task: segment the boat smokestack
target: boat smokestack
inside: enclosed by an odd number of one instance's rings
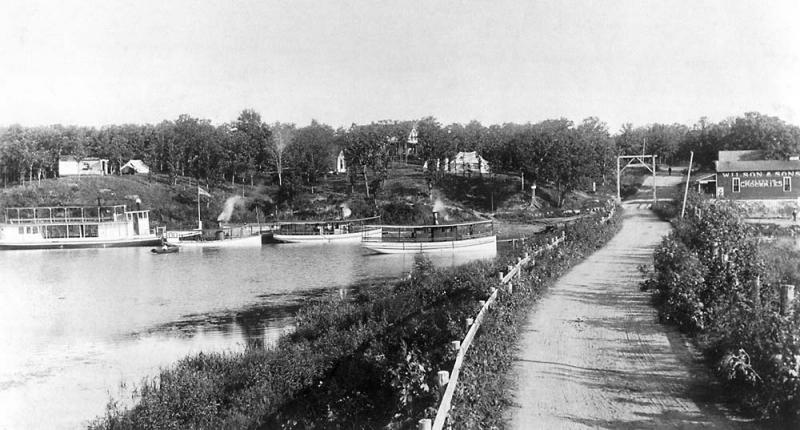
[[[434,226],[439,224],[439,214],[437,211],[433,211]]]

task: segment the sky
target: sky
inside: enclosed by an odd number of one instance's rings
[[[418,1],[220,0],[53,1],[5,0],[0,3],[0,124],[46,125],[53,124],[97,126],[126,123],[155,123],[187,114],[220,124],[234,120],[243,109],[255,109],[265,122],[292,122],[302,126],[314,119],[335,127],[386,119],[409,120],[432,115],[444,124],[477,120],[486,125],[510,122],[524,123],[564,117],[577,122],[592,115],[601,118],[613,133],[624,123],[696,123],[703,115],[713,122],[755,110],[800,125],[800,1],[679,0],[587,1]]]

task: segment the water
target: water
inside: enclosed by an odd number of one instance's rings
[[[49,251],[8,251],[0,253],[0,429],[81,428],[103,413],[111,398],[128,405],[137,384],[184,356],[202,351],[238,351],[248,343],[269,343],[290,328],[292,315],[305,300],[366,279],[401,276],[412,268],[413,255],[365,255],[359,246],[268,245],[258,248],[184,248],[178,254],[152,255],[147,248],[128,248]],[[456,265],[489,255],[434,253],[431,259],[439,266]]]

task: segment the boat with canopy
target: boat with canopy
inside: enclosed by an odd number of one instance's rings
[[[378,224],[380,216],[356,219],[341,219],[333,220],[281,222],[272,233],[273,239],[280,242],[297,243],[357,243],[368,238],[380,237],[382,229]]]
[[[471,251],[496,250],[496,236],[493,229],[493,220],[451,224],[415,225],[407,226],[382,226],[382,232],[381,236],[365,237],[362,243],[363,247],[379,253],[412,253],[446,251]]]

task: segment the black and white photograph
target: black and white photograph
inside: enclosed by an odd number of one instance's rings
[[[0,3],[0,430],[252,429],[513,430],[606,429],[800,429],[800,16],[800,2],[788,0],[408,0],[5,0]]]

